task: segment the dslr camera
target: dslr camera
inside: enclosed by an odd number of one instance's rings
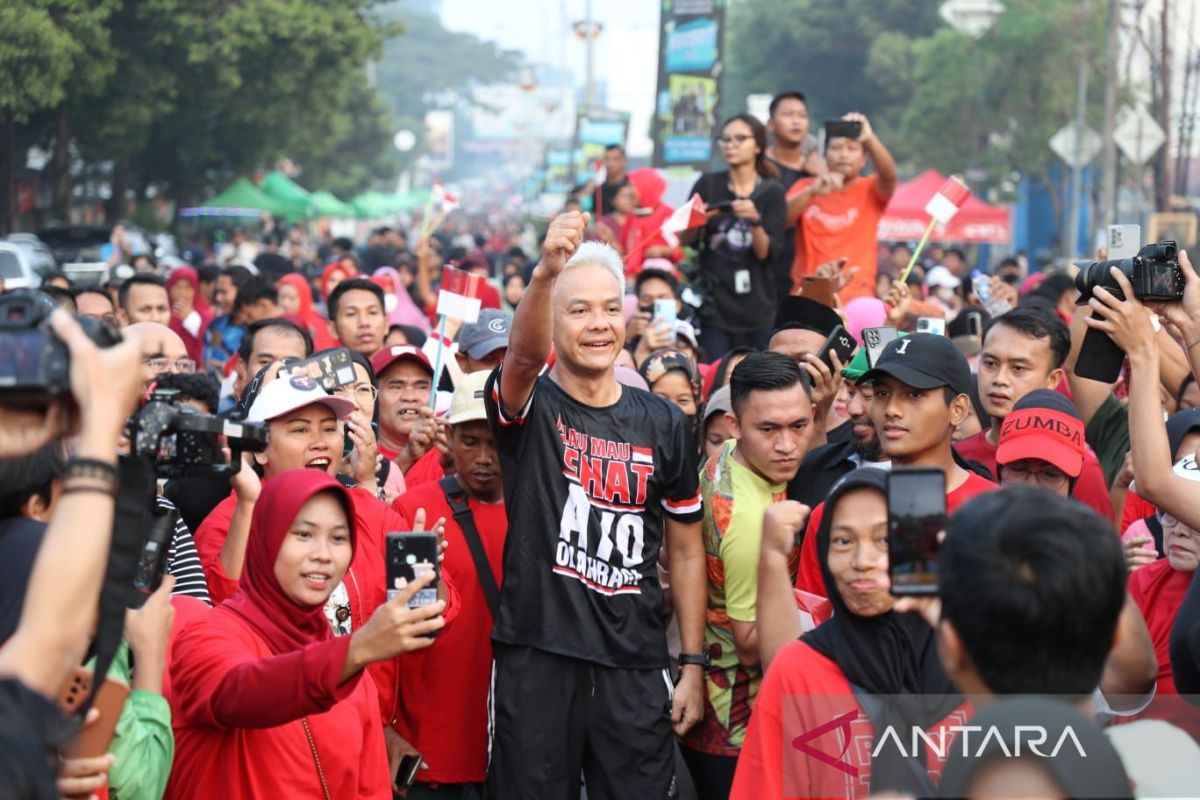
[[[7,394],[20,394],[34,398],[48,398],[70,394],[70,361],[68,349],[49,326],[49,317],[57,306],[51,297],[37,290],[19,289],[0,294],[0,381],[0,392]],[[107,348],[119,342],[121,338],[117,329],[91,318],[78,317],[79,324],[98,347]]]
[[[1134,296],[1140,300],[1163,301],[1177,301],[1182,298],[1185,285],[1184,277],[1178,265],[1176,241],[1167,240],[1143,246],[1132,258],[1094,262],[1086,265],[1081,265],[1076,277],[1076,287],[1080,294],[1078,305],[1086,304],[1093,296],[1094,288],[1103,287],[1119,298],[1124,299],[1123,293],[1110,271],[1115,265],[1129,280],[1133,289]]]
[[[270,441],[266,424],[235,421],[202,412],[193,407],[177,403],[178,390],[154,388],[147,401],[130,421],[129,432],[132,454],[154,459],[156,472],[159,478],[176,478],[188,476],[228,478],[238,472],[243,452],[263,452]],[[231,458],[226,463],[222,451],[223,446],[230,448]]]

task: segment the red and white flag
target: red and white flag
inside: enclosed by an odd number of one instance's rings
[[[679,207],[664,221],[661,230],[664,239],[673,247],[678,246],[678,239],[677,234],[682,231],[703,226],[707,221],[705,204],[699,194],[694,194],[687,202]]]
[[[925,211],[939,223],[945,225],[952,219],[971,194],[967,186],[956,176],[949,176],[925,207]]]
[[[435,183],[432,188],[431,193],[431,197],[434,207],[444,213],[448,213],[456,209],[459,205],[457,196],[447,191],[441,183]]]
[[[486,280],[483,276],[472,274],[450,267],[444,267],[437,303],[437,314],[460,320],[467,324],[477,322],[480,313],[482,293]]]

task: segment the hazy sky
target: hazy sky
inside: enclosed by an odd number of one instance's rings
[[[649,155],[651,145],[647,133],[654,102],[656,83],[659,3],[655,0],[593,0],[593,15],[605,28],[596,45],[595,75],[607,83],[608,107],[631,112],[629,148],[632,155]],[[585,18],[585,0],[511,0],[507,4],[492,0],[441,0],[442,18],[448,28],[470,32],[508,48],[521,50],[530,61],[566,65],[578,76],[577,81],[582,84],[585,71],[584,45],[571,31],[571,22]]]

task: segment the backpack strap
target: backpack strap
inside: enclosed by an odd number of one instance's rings
[[[483,543],[467,501],[466,493],[455,476],[446,476],[439,482],[457,523],[463,532],[474,563],[479,581],[493,619],[497,618],[499,610],[500,592],[485,551]]]

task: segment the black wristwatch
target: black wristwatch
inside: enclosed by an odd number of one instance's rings
[[[678,662],[680,667],[688,665],[696,665],[706,667],[711,665],[711,656],[707,651],[700,653],[680,653],[678,657]]]

